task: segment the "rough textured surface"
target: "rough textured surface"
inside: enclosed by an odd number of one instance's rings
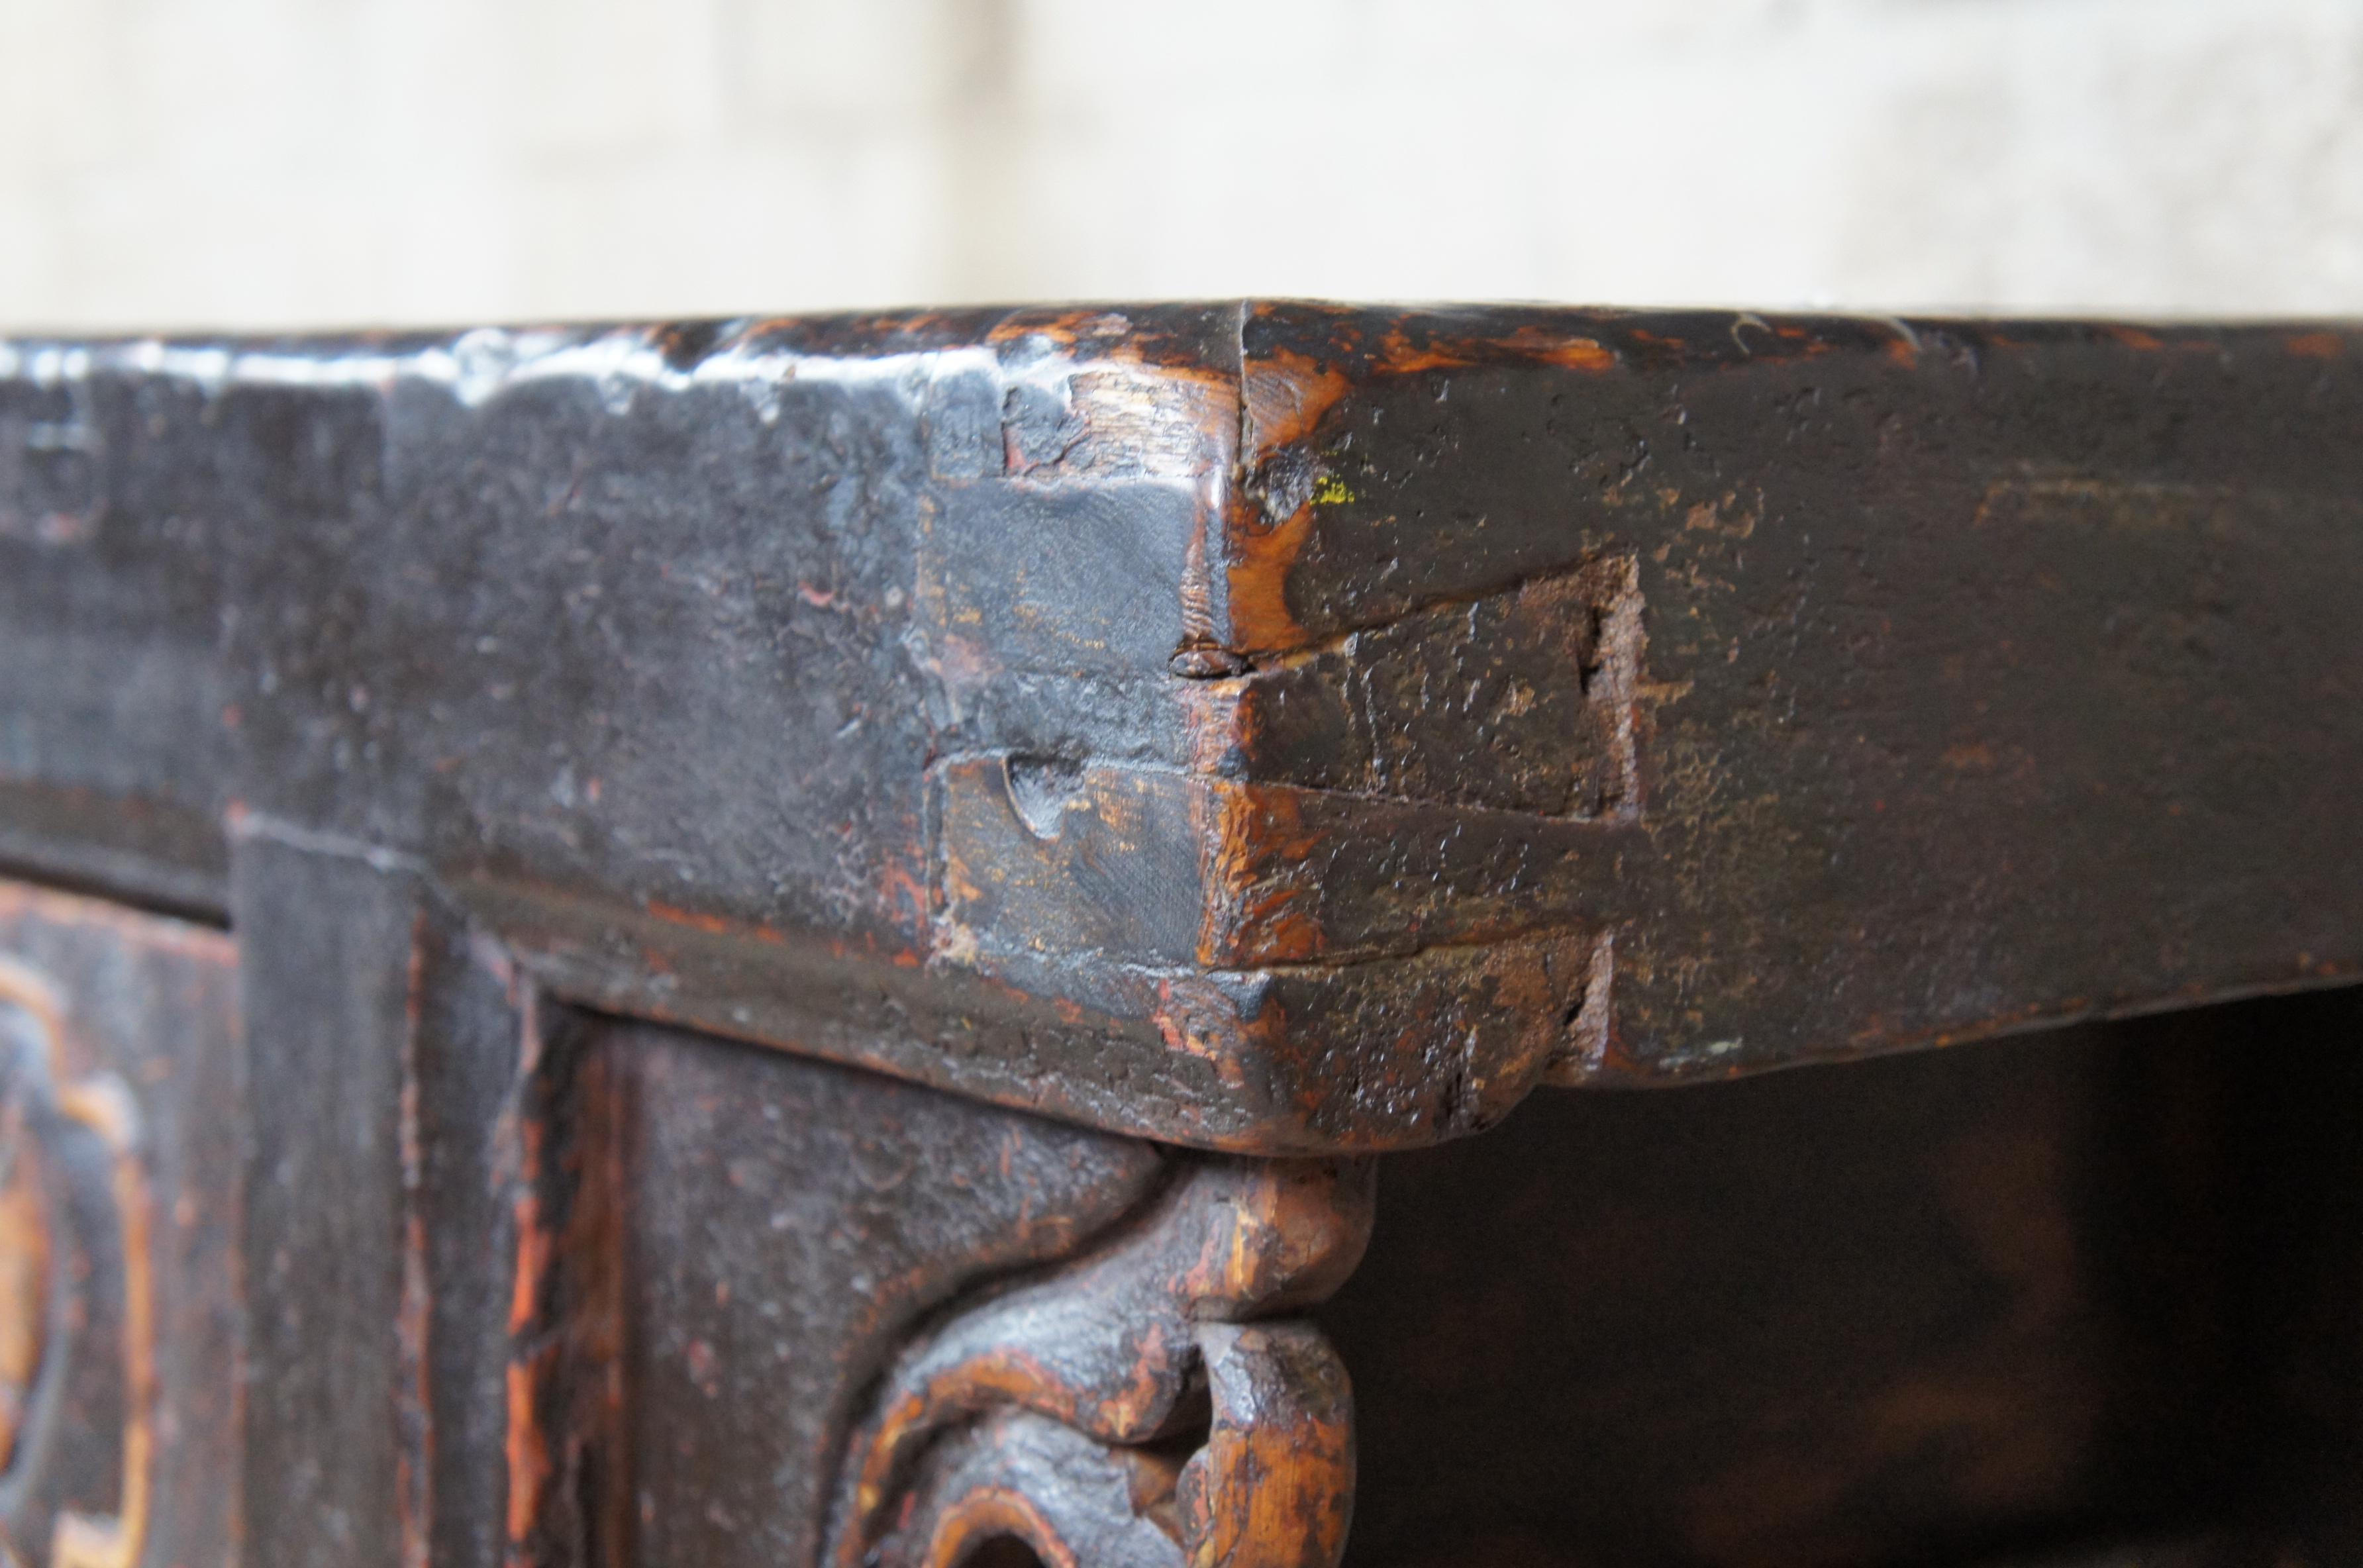
[[[1493,1126],[1539,1083],[1661,1085],[2354,977],[2363,961],[2363,754],[2356,333],[1242,304],[261,343],[0,348],[0,861],[122,899],[232,917],[239,1048],[225,937],[49,894],[0,898],[3,943],[103,1001],[94,1060],[17,985],[0,1162],[0,1438],[97,1432],[91,1465],[0,1471],[0,1518],[57,1540],[48,1568],[128,1568],[148,1520],[235,1535],[256,1562],[600,1568],[673,1561],[1004,1568],[1028,1545],[1045,1562],[1334,1568],[1355,1488],[1353,1402],[1339,1357],[1305,1313],[1352,1267],[1370,1219],[1368,1154]],[[2124,1539],[2269,1540],[2351,1561],[2357,1427],[2352,1019],[2333,992],[2268,1007],[2309,1049],[2198,1075],[2170,1048],[2109,1073],[2067,1046],[1555,1108],[1473,1166],[1414,1165],[1400,1258],[1336,1309],[1378,1396],[1370,1553],[1793,1567]],[[194,1296],[138,1261],[150,1175],[197,1274]],[[81,1349],[124,1346],[87,1386],[35,1376],[69,1302]],[[149,1095],[206,1169],[125,1160]],[[2193,1434],[2219,1414],[2236,1460],[2198,1466]],[[167,990],[202,1026],[151,1050]]]
[[[218,901],[225,823],[416,867],[564,997],[729,1032],[1136,1134],[1252,1152],[1361,1151],[1418,1145],[1486,1126],[1537,1081],[1675,1080],[1960,1039],[2051,1020],[2335,981],[2363,968],[2350,779],[2363,769],[2350,584],[2363,577],[2362,338],[2344,329],[1984,324],[1503,309],[1407,313],[1256,304],[238,344],[27,345],[0,350],[0,632],[17,656],[0,668],[0,856],[160,903]]]

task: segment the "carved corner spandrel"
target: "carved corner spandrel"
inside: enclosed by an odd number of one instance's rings
[[[1351,1515],[1354,1470],[1351,1389],[1343,1365],[1317,1327],[1290,1315],[1327,1297],[1359,1263],[1371,1226],[1374,1168],[1367,1162],[1208,1159],[1184,1165],[1156,1200],[1085,1257],[986,1297],[908,1348],[889,1372],[845,1462],[828,1559],[833,1568],[955,1568],[992,1540],[1016,1540],[1050,1568],[1335,1568]]]

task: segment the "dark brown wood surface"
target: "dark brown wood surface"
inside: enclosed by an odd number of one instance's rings
[[[1392,312],[1261,304],[237,343],[17,344],[0,354],[0,853],[25,868],[179,908],[222,911],[233,832],[401,858],[501,936],[557,995],[824,1055],[1134,1134],[1269,1153],[1412,1147],[1490,1123],[1538,1081],[1679,1080],[2351,977],[2361,959],[2357,820],[2362,339],[2343,327],[1946,323],[1537,310]]]
[[[2363,1175],[2351,1135],[2363,922],[2363,333],[2345,326],[1986,323],[1527,309],[1385,311],[1254,302],[406,336],[0,345],[0,1528],[28,1566],[791,1563],[819,1568],[1370,1568],[1451,1562],[1765,1568],[2068,1562],[2343,1564],[2363,1551]],[[2080,1021],[2082,1032],[1731,1084],[1725,1078]],[[1527,1098],[1540,1085],[1684,1092]]]
[[[1165,1173],[1148,1146],[976,1107],[881,1079],[643,1027],[616,1027],[581,1045],[604,1056],[622,1110],[616,1127],[626,1374],[633,1394],[623,1424],[638,1561],[745,1564],[817,1562],[838,1463],[876,1377],[922,1321],[962,1292],[1074,1253],[1139,1204]]]

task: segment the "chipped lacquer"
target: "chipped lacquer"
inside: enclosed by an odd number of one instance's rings
[[[2061,323],[1234,302],[425,334],[0,344],[0,1532],[26,1563],[790,1564],[899,1568],[1649,1562],[1769,1568],[2133,1551],[2136,1561],[2353,1561],[2363,1434],[2348,1165],[2331,1132],[2363,943],[2362,334],[2345,326]],[[2036,1040],[1767,1082],[1760,1072],[2076,1026]]]

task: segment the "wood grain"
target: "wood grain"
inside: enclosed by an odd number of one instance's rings
[[[564,999],[715,1031],[1167,1143],[1280,1155],[1413,1148],[1491,1126],[1536,1083],[1685,1081],[2349,978],[2363,971],[2354,712],[2363,340],[2346,327],[1926,321],[1509,308],[1406,311],[1247,302],[273,341],[21,344],[0,349],[0,859],[164,906],[221,910],[235,824],[410,865]],[[1479,1016],[1435,1004],[1441,966]]]

